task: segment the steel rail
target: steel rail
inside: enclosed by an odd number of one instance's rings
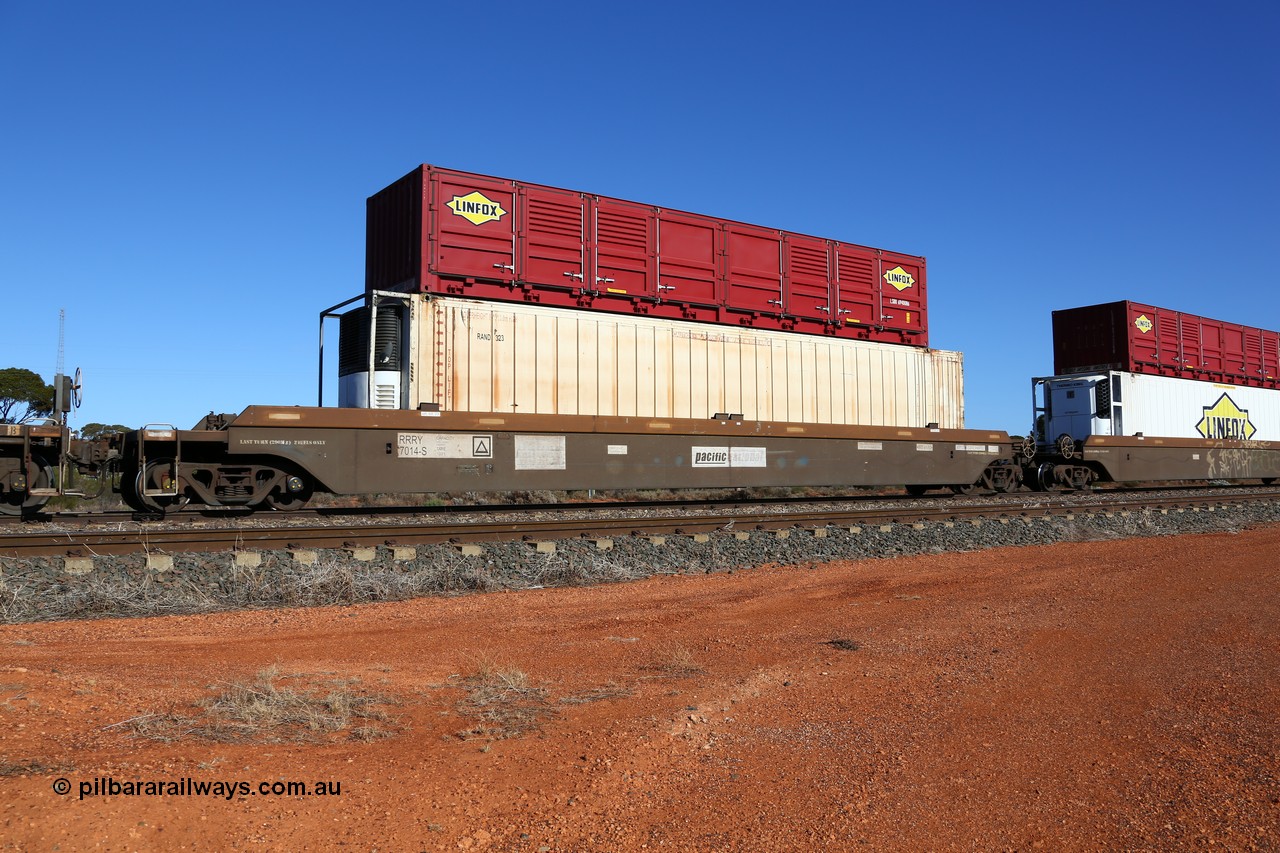
[[[478,542],[691,534],[727,530],[742,531],[862,525],[922,523],[932,521],[1109,513],[1196,507],[1213,508],[1280,499],[1280,490],[1216,496],[1126,496],[1102,501],[1036,493],[972,504],[918,502],[872,508],[803,509],[783,512],[733,511],[700,515],[674,514],[644,517],[528,519],[514,518],[479,521],[381,523],[350,527],[291,525],[267,527],[232,526],[191,528],[165,527],[156,522],[140,523],[126,530],[26,531],[16,534],[0,534],[0,557],[81,556],[250,550],[356,548]]]
[[[163,520],[168,524],[201,523],[247,519],[261,520],[363,518],[383,516],[438,516],[543,512],[560,514],[601,511],[651,509],[681,512],[696,509],[760,506],[772,507],[824,505],[844,503],[931,502],[945,503],[958,500],[993,500],[991,493],[967,497],[940,492],[911,498],[900,494],[833,494],[760,497],[736,495],[726,497],[591,501],[569,500],[553,503],[411,505],[352,507],[308,507],[292,510],[254,511],[241,507],[187,507],[171,511]],[[1116,500],[1123,495],[1183,493],[1208,499],[1221,495],[1270,494],[1265,486],[1245,485],[1217,488],[1200,485],[1188,487],[1163,486],[1123,488],[1095,488],[1085,492],[1037,492],[1023,491],[1005,495],[1005,499],[1052,500],[1055,495],[1094,495],[1095,499]],[[150,514],[126,509],[89,511],[67,510],[40,513],[29,519],[0,514],[0,529],[46,523],[66,525],[114,525],[160,520]]]
[[[242,519],[272,520],[297,519],[336,519],[340,517],[405,516],[411,515],[432,516],[495,514],[506,512],[551,512],[560,513],[619,510],[664,510],[685,512],[688,508],[808,505],[836,503],[905,502],[973,500],[992,500],[990,493],[966,497],[944,492],[923,495],[862,493],[759,497],[736,494],[727,497],[699,498],[671,497],[652,500],[564,501],[553,503],[485,503],[481,505],[409,505],[351,507],[337,506],[311,506],[292,510],[254,511],[235,506],[215,507],[189,506],[170,511],[163,519],[166,524],[193,524]],[[1271,494],[1263,485],[1234,485],[1230,487],[1208,487],[1204,485],[1160,485],[1153,487],[1114,488],[1108,484],[1083,492],[1016,492],[1006,495],[1007,500],[1038,500],[1064,494],[1092,494],[1106,500],[1118,500],[1124,495],[1182,493],[1210,498],[1247,492]],[[0,528],[38,524],[128,524],[134,521],[156,521],[158,517],[132,510],[60,510],[38,514],[30,519],[9,515],[0,515]]]

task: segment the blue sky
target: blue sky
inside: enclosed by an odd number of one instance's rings
[[[0,366],[29,367],[51,380],[57,356],[58,310],[66,308],[66,365],[85,371],[85,403],[72,422],[192,424],[208,411],[237,411],[249,404],[315,404],[317,312],[363,289],[364,199],[422,162],[570,188],[923,255],[929,260],[931,343],[966,352],[967,424],[1023,432],[1030,422],[1028,377],[1051,373],[1050,311],[1125,298],[1273,329],[1280,328],[1277,257],[1280,241],[1280,5],[1272,3],[505,3],[88,3],[0,0],[0,290],[4,295]]]

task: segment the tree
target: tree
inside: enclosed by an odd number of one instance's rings
[[[114,433],[127,432],[132,431],[130,427],[118,424],[114,425],[107,425],[94,422],[86,424],[79,430],[81,438],[90,440],[104,437]]]
[[[53,412],[55,395],[54,386],[45,383],[39,375],[29,370],[21,368],[0,369],[0,423],[21,423],[38,418],[49,416]]]

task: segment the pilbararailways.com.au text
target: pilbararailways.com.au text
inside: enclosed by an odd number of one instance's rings
[[[78,783],[78,799],[82,800],[91,797],[116,796],[143,797],[220,797],[229,801],[238,797],[271,796],[307,797],[312,796],[341,796],[341,781],[321,780],[310,782],[296,780],[286,781],[205,780],[188,777],[174,780],[136,779],[117,780],[113,777],[96,777],[91,780],[83,780]],[[54,781],[54,791],[62,796],[70,793],[71,783],[65,777]]]

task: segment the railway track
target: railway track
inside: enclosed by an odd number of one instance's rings
[[[457,518],[442,513],[425,520],[418,516],[393,522],[371,521],[368,515],[350,517],[351,524],[335,524],[332,516],[322,525],[297,516],[269,526],[248,525],[243,517],[190,515],[156,523],[110,517],[111,530],[93,523],[76,529],[60,524],[56,530],[27,524],[18,532],[0,531],[0,557],[85,557],[128,554],[395,547],[449,543],[460,544],[514,540],[551,541],[575,538],[614,538],[624,536],[698,535],[724,530],[744,534],[759,531],[992,520],[1005,523],[1018,518],[1153,511],[1208,510],[1258,501],[1280,501],[1280,489],[1242,489],[1213,495],[1169,493],[1113,493],[1100,500],[1098,493],[1022,493],[963,503],[950,500],[877,500],[877,506],[842,505],[818,509],[812,500],[763,502],[759,507],[740,501],[729,507],[708,505],[696,513],[686,505],[650,507],[640,516],[634,504],[545,505],[532,507],[467,507],[473,517]],[[550,506],[557,510],[555,518],[546,518]]]

